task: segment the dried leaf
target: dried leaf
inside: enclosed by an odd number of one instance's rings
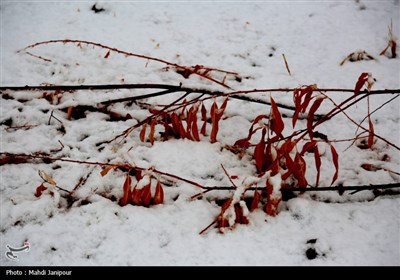
[[[48,174],[43,171],[39,171],[39,176],[48,183],[54,186],[58,185],[57,184]]]
[[[43,194],[41,193],[47,189],[44,185],[43,182],[41,185],[36,188],[35,196],[38,197],[39,197]]]
[[[154,205],[161,204],[164,202],[164,192],[161,184],[160,181],[157,181],[157,183],[154,197],[153,202]]]
[[[260,201],[261,197],[261,196],[257,190],[254,190],[254,194],[251,206],[250,211],[253,211],[258,208],[258,205]]]
[[[368,79],[369,78],[369,74],[365,72],[363,73],[362,73],[359,77],[355,87],[354,94],[357,95],[360,91],[362,87],[363,87],[365,83]]]
[[[271,129],[276,135],[281,136],[282,136],[282,132],[284,128],[284,124],[279,110],[273,98],[271,96],[271,108],[272,112],[271,119]]]
[[[109,50],[104,57],[106,60],[108,58],[110,54],[110,50]]]
[[[331,144],[331,150],[332,158],[335,168],[335,173],[332,180],[331,185],[337,180],[338,176],[339,169],[338,154],[336,151],[336,150]]]
[[[104,175],[108,174],[109,171],[115,167],[112,166],[107,166],[100,172],[101,176],[106,176]]]
[[[286,55],[282,53],[282,54],[284,61],[286,69],[289,75],[290,76],[291,76],[291,72],[286,58],[285,56]]]
[[[130,203],[131,199],[131,179],[129,175],[126,175],[126,177],[125,181],[123,185],[123,197],[120,199],[119,204],[122,206],[124,206]]]
[[[150,183],[142,188],[141,197],[142,206],[148,207],[150,205],[151,199],[151,183]]]
[[[396,42],[393,38],[391,41],[391,48],[392,58],[396,58],[397,56],[396,52],[397,46]]]
[[[143,142],[145,141],[145,136],[147,125],[147,123],[144,123],[141,130],[139,137],[142,143]]]

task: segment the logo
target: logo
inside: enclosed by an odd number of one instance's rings
[[[24,251],[29,252],[30,248],[30,243],[26,241],[22,247],[13,247],[7,244],[6,246],[8,250],[5,254],[7,258],[14,261],[18,261],[18,255],[15,254],[15,253]]]

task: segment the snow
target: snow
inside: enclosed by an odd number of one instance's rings
[[[117,205],[127,173],[112,169],[103,178],[100,166],[66,162],[11,164],[1,165],[0,262],[4,266],[33,265],[350,265],[400,265],[400,198],[399,194],[379,196],[370,191],[340,195],[336,192],[307,192],[280,204],[278,216],[270,217],[260,208],[250,213],[240,196],[247,187],[265,186],[265,180],[257,178],[254,160],[247,153],[241,159],[225,147],[247,136],[251,122],[257,115],[269,113],[269,106],[230,99],[219,125],[218,142],[211,144],[209,136],[200,136],[201,142],[178,139],[163,142],[159,133],[164,128],[157,123],[154,145],[139,140],[139,128],[124,139],[119,139],[108,145],[95,146],[100,142],[109,140],[151,114],[139,104],[116,103],[109,108],[123,116],[129,113],[133,118],[125,121],[112,121],[103,112],[87,111],[82,118],[68,120],[66,108],[78,105],[96,106],[98,102],[154,92],[146,89],[122,90],[65,92],[50,102],[42,97],[42,92],[20,91],[2,91],[0,124],[2,153],[43,153],[84,161],[122,163],[173,174],[205,186],[226,186],[231,185],[221,166],[225,168],[240,191],[211,191],[197,199],[189,199],[204,190],[187,182],[159,175],[165,194],[164,204],[147,207]],[[229,92],[219,85],[193,75],[186,79],[161,63],[121,55],[113,52],[105,59],[107,51],[97,47],[56,44],[38,46],[28,51],[52,61],[48,62],[17,51],[35,42],[61,39],[77,39],[95,42],[129,52],[151,56],[187,66],[202,65],[240,73],[240,82],[231,77],[225,81],[234,91],[258,88],[292,88],[316,83],[320,88],[354,88],[360,73],[369,72],[375,79],[372,89],[400,89],[400,60],[378,55],[388,43],[388,26],[393,20],[393,36],[400,38],[399,1],[246,1],[98,2],[96,7],[105,9],[98,14],[91,10],[96,1],[1,1],[1,86],[105,84],[159,83]],[[399,183],[400,151],[375,137],[373,150],[357,148],[363,143],[333,142],[339,156],[339,178],[334,185],[352,186]],[[376,133],[400,147],[400,101],[398,97],[370,116]],[[250,224],[237,224],[221,233],[213,227],[203,234],[198,234],[221,213],[219,202],[234,195]],[[341,114],[318,127],[319,132],[327,135],[329,140],[352,139],[358,127]],[[329,186],[335,171],[329,145],[320,142],[321,166],[320,186]],[[68,202],[65,192],[54,188],[37,198],[34,191],[43,181],[38,174],[39,169],[47,174],[62,188],[70,191],[77,187],[75,202]],[[293,105],[292,94],[280,92],[248,94],[248,96],[268,101],[272,95],[277,104]],[[6,245],[21,246],[26,240],[31,244],[29,252],[20,252],[18,262],[5,258]],[[346,112],[359,123],[369,113],[364,99]],[[173,94],[142,100],[152,106],[171,103],[183,94]],[[307,181],[314,184],[316,173],[313,154],[306,156]],[[365,51],[375,59],[341,63],[350,53]],[[371,113],[395,95],[373,95],[370,99]],[[337,104],[349,97],[352,93],[327,93]],[[291,119],[284,117],[284,136],[292,132]],[[326,98],[317,113],[326,113],[333,107]],[[383,169],[373,171],[364,170],[362,164],[371,164]],[[286,56],[292,75],[288,74],[281,54]],[[299,119],[295,128],[306,128],[306,120]],[[262,132],[253,135],[252,143],[256,145]],[[307,257],[308,250],[317,254],[312,260]],[[282,113],[290,116],[292,111],[281,109]],[[216,98],[219,107],[225,99]],[[213,100],[204,103],[209,110]],[[132,187],[138,183],[132,175]],[[88,178],[83,184],[78,184],[81,178]],[[25,125],[29,128],[10,128]]]

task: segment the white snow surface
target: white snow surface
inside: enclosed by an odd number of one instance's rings
[[[361,72],[371,72],[376,81],[372,89],[400,89],[399,57],[378,56],[388,41],[388,25],[393,21],[393,36],[400,38],[399,1],[244,1],[98,2],[96,7],[105,9],[97,14],[91,9],[96,1],[1,1],[1,86],[154,83],[228,91],[219,85],[192,75],[187,79],[171,70],[165,72],[161,63],[130,57],[111,52],[108,58],[104,49],[70,44],[51,44],[29,49],[31,53],[52,60],[48,62],[17,51],[35,42],[62,39],[77,39],[95,42],[129,52],[151,56],[187,66],[199,64],[240,73],[242,80],[227,79],[226,83],[234,90],[289,87],[315,84],[322,88],[353,88]],[[122,198],[126,173],[114,169],[102,178],[99,166],[62,162],[1,165],[0,262],[5,266],[32,265],[167,265],[258,265],[400,265],[400,195],[375,196],[370,190],[340,195],[336,192],[307,192],[280,204],[278,216],[269,218],[261,208],[248,214],[249,225],[238,225],[222,234],[214,226],[203,234],[198,234],[222,212],[215,199],[231,198],[234,192],[212,191],[198,199],[191,200],[201,189],[185,182],[161,176],[166,202],[148,208],[130,205],[122,207],[108,197]],[[241,159],[224,147],[246,136],[252,120],[259,114],[269,114],[269,106],[230,99],[221,121],[216,143],[211,144],[208,137],[201,136],[201,142],[177,139],[163,142],[158,132],[162,127],[157,125],[154,145],[140,142],[137,128],[125,140],[107,144],[100,152],[96,144],[110,139],[149,115],[149,111],[135,104],[119,103],[112,106],[114,111],[133,116],[131,120],[111,122],[107,114],[86,111],[86,117],[68,120],[64,108],[77,105],[94,105],[105,100],[131,96],[140,90],[108,90],[64,93],[58,105],[41,98],[42,92],[2,92],[14,98],[1,98],[1,153],[40,153],[80,160],[133,164],[145,168],[151,167],[209,186],[226,186],[231,184],[221,168],[221,163],[237,184],[257,179],[255,162],[248,153]],[[352,186],[399,183],[400,176],[388,170],[400,173],[399,150],[376,138],[373,149],[361,149],[349,142],[333,142],[339,156],[339,177],[334,185]],[[371,116],[376,133],[400,147],[400,98],[396,98]],[[89,178],[74,192],[77,200],[68,208],[65,193],[60,189],[58,201],[47,192],[37,198],[34,191],[43,181],[38,174],[39,170],[46,172],[64,189],[72,190],[83,176]],[[354,138],[357,127],[341,114],[317,128],[331,140]],[[330,186],[334,170],[329,146],[319,148],[322,160],[320,186]],[[272,96],[277,103],[292,105],[292,93],[255,93],[248,96],[268,100]],[[6,258],[7,244],[19,248],[26,240],[31,244],[29,252],[20,252],[18,262]],[[367,104],[364,100],[346,111],[358,123],[367,115]],[[349,53],[364,50],[376,59],[339,64]],[[306,156],[308,182],[313,185],[316,175],[313,154]],[[151,104],[168,104],[177,98],[180,93],[143,100]],[[372,112],[395,95],[375,95],[370,98]],[[353,93],[327,93],[336,102],[342,101]],[[317,113],[329,112],[333,104],[325,100]],[[376,171],[365,170],[360,166],[367,163],[384,168]],[[291,134],[291,118],[284,118],[286,136]],[[65,134],[60,131],[61,124],[53,118],[49,121],[51,111],[65,126]],[[309,259],[305,251],[314,249],[317,255],[316,259]],[[282,55],[286,56],[292,75],[287,74]],[[8,129],[12,126],[33,125],[30,129]],[[305,120],[298,120],[299,126],[305,127]],[[260,141],[257,133],[251,143]]]

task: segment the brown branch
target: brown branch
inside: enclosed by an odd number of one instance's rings
[[[155,61],[173,67],[177,70],[183,71],[187,76],[183,76],[186,78],[191,74],[194,74],[218,84],[226,88],[230,89],[230,87],[223,82],[217,80],[208,75],[210,72],[215,71],[227,74],[238,75],[238,73],[214,68],[205,67],[201,65],[191,66],[193,67],[187,67],[158,58],[119,50],[119,49],[94,42],[82,40],[75,40],[65,39],[63,40],[51,40],[39,42],[30,45],[18,51],[18,52],[23,52],[28,53],[27,50],[38,46],[56,43],[61,43],[65,44],[70,43],[79,45],[84,44],[94,46],[128,56],[140,58],[149,61]],[[49,60],[39,57],[37,57],[47,61]],[[29,53],[31,56],[36,56],[30,53]]]
[[[78,160],[68,158],[60,157],[52,157],[48,155],[42,154],[20,154],[6,153],[2,152],[0,155],[0,165],[11,164],[16,164],[27,163],[29,159],[40,159],[44,162],[49,162],[58,161],[89,165],[102,166],[109,166],[119,168],[126,170],[136,170],[141,171],[146,170],[146,168],[135,166],[128,164],[99,162]],[[161,171],[156,169],[151,169],[154,173],[182,181],[203,189],[207,188],[198,183],[181,177],[176,175]]]
[[[190,88],[179,86],[164,84],[155,84],[147,83],[145,84],[114,84],[92,85],[56,85],[34,86],[1,86],[0,91],[10,90],[13,91],[33,91],[37,90],[60,91],[95,90],[125,89],[164,89],[177,90],[197,92],[213,95],[223,93],[221,92],[202,89]],[[242,94],[269,92],[291,92],[295,90],[295,88],[267,88],[265,89],[258,89],[235,91],[233,91],[226,93],[232,96]],[[400,89],[382,89],[380,90],[372,90],[369,92],[366,90],[361,91],[358,95],[363,94],[400,94]],[[316,88],[315,91],[332,92],[354,93],[354,89],[338,88]]]
[[[40,159],[44,162],[60,161],[80,164],[100,166],[108,166],[131,170],[135,170],[142,171],[147,169],[129,164],[97,162],[93,161],[85,161],[59,157],[53,157],[43,154],[22,154],[4,153],[0,153],[0,166],[6,164],[15,164],[26,163],[29,161],[21,161],[21,159]],[[400,187],[400,183],[393,183],[391,184],[384,184],[364,186],[347,186],[325,187],[292,188],[281,188],[281,192],[288,192],[292,191],[297,192],[320,191],[337,191],[341,192],[353,190],[354,191],[368,190],[383,189],[398,188]],[[203,189],[207,192],[215,190],[236,190],[236,186],[204,186],[196,182],[183,178],[179,176],[155,169],[151,170],[155,173],[182,181]],[[252,187],[247,190],[259,190],[264,188],[256,187]],[[20,162],[13,161],[12,159],[20,159]]]

